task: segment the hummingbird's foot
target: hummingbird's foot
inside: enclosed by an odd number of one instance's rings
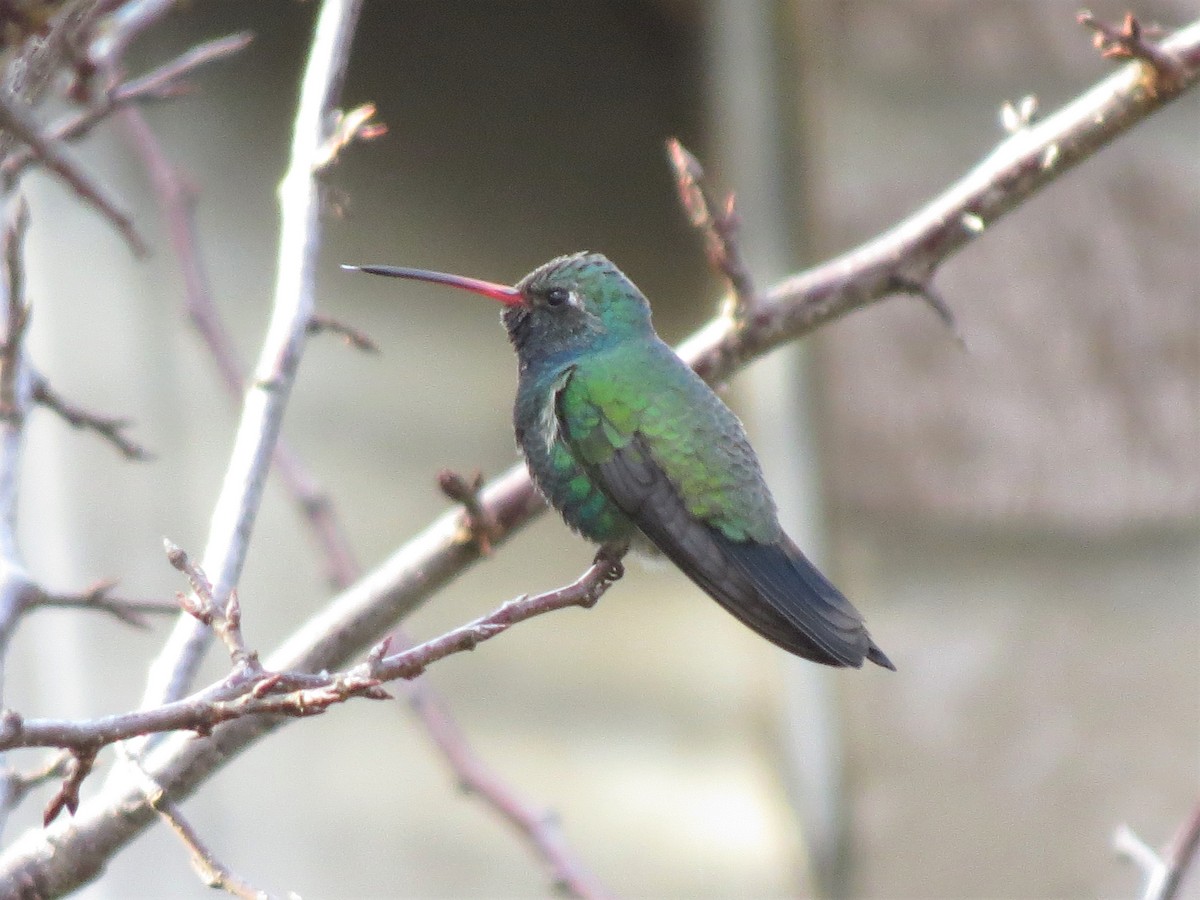
[[[623,559],[629,549],[628,543],[601,546],[594,558],[594,564],[608,567],[602,579],[608,585],[622,578],[625,572]]]

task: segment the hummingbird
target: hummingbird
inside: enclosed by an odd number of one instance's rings
[[[518,358],[518,385],[513,416],[516,438],[535,486],[573,531],[617,555],[650,544],[743,624],[790,653],[825,665],[858,668],[867,660],[893,671],[895,667],[870,637],[860,614],[784,532],[759,462],[740,421],[726,404],[653,330],[649,301],[627,276],[602,254],[581,252],[547,261],[512,286],[428,270],[387,266],[343,266],[367,273],[449,285],[504,303],[502,320]]]

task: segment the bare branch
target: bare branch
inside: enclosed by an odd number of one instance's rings
[[[309,334],[313,335],[327,332],[339,335],[344,339],[347,345],[364,352],[379,353],[379,346],[364,332],[329,316],[318,313],[314,313],[310,319],[307,328]]]
[[[51,607],[95,610],[107,613],[132,626],[139,628],[148,628],[147,615],[171,615],[179,612],[179,604],[151,599],[134,599],[118,597],[111,594],[117,583],[112,580],[103,580],[80,593],[52,593],[39,589],[37,595],[28,603],[28,608],[41,607]]]
[[[6,324],[3,343],[0,347],[0,417],[11,419],[23,417],[26,404],[18,395],[18,380],[22,369],[24,337],[29,320],[29,308],[24,299],[23,245],[29,222],[29,209],[27,203],[22,196],[15,203],[6,219],[1,241],[7,281]]]
[[[28,223],[28,208],[23,198],[14,198],[5,205],[0,236],[0,304],[5,325],[4,341],[0,349],[0,656],[2,656],[28,603],[33,587],[24,569],[17,541],[17,518],[21,460],[25,419],[32,402],[30,370],[26,357],[24,341],[29,315],[23,292],[23,243]],[[3,683],[3,668],[0,666],[0,687]]]
[[[724,203],[718,201],[709,193],[702,165],[675,137],[667,140],[668,157],[675,174],[680,201],[691,224],[702,232],[705,238],[707,256],[713,270],[727,279],[733,291],[733,307],[730,314],[739,321],[745,321],[754,311],[758,302],[758,295],[741,250],[738,235],[740,219],[736,211],[734,194],[729,194]]]
[[[782,281],[763,296],[763,301],[750,326],[738,331],[729,320],[717,320],[685,342],[678,351],[707,381],[718,382],[751,358],[898,291],[911,293],[914,285],[928,286],[938,266],[954,253],[983,234],[1000,217],[1195,84],[1200,75],[1200,22],[1195,22],[1157,45],[1180,61],[1182,76],[1173,82],[1162,81],[1152,93],[1143,82],[1141,63],[1127,65],[1052,115],[1009,136],[974,169],[938,197],[882,235],[830,261]]]
[[[339,93],[362,0],[326,0],[321,8],[304,77],[294,129],[289,166],[280,186],[281,226],[275,290],[271,319],[252,383],[246,396],[230,462],[212,517],[212,523],[202,566],[214,579],[214,602],[223,604],[240,575],[287,402],[304,347],[308,323],[312,315],[315,260],[319,239],[319,207],[316,176],[329,134],[328,122]],[[181,696],[192,682],[208,642],[207,633],[198,623],[182,619],[152,666],[142,704],[147,707]]]
[[[138,78],[132,79],[105,92],[99,102],[51,124],[46,130],[46,137],[56,141],[76,140],[88,134],[98,124],[110,116],[112,112],[131,102],[177,96],[188,88],[181,80],[184,76],[209,63],[237,53],[251,42],[253,35],[248,32],[242,32],[199,44],[167,63]],[[30,164],[38,160],[38,156],[28,147],[11,153],[0,164],[0,174],[9,179],[15,178]]]
[[[55,412],[74,428],[92,431],[116,447],[121,454],[130,460],[141,461],[152,459],[153,455],[146,448],[125,436],[123,432],[133,424],[127,419],[100,415],[71,404],[51,388],[48,381],[43,376],[34,376],[33,398],[39,404]]]
[[[572,853],[552,821],[538,816],[472,749],[447,708],[424,678],[405,683],[406,698],[428,735],[462,784],[471,784],[473,792],[511,822],[515,817],[527,824],[521,830],[545,862],[555,881],[567,885],[569,891],[580,896],[599,896],[603,894],[580,861]],[[228,395],[236,401],[241,399],[244,378],[233,343],[214,303],[201,255],[192,217],[193,194],[163,152],[153,132],[135,110],[127,110],[125,120],[135,146],[150,173],[183,275],[187,312],[216,363]],[[343,590],[362,575],[327,494],[281,436],[276,450],[275,467],[306,518],[325,563],[330,584]],[[394,634],[405,647],[415,643],[399,629]]]
[[[87,53],[88,61],[92,68],[99,70],[112,69],[122,60],[128,48],[140,34],[163,18],[176,4],[177,0],[127,0],[112,11],[108,25],[89,47]]]
[[[194,192],[166,157],[154,134],[137,110],[128,108],[122,115],[134,145],[149,173],[183,277],[186,310],[216,365],[227,397],[240,404],[245,388],[245,375],[232,339],[218,312],[202,260],[193,219]],[[282,434],[276,446],[274,465],[305,517],[325,562],[327,579],[333,587],[344,588],[359,576],[359,568],[328,495],[303,465]]]
[[[1114,848],[1137,865],[1145,878],[1140,900],[1174,900],[1178,895],[1187,871],[1200,849],[1200,803],[1197,803],[1180,827],[1170,847],[1161,855],[1137,836],[1128,825],[1123,824],[1117,830],[1113,839]]]
[[[154,809],[189,850],[194,868],[205,886],[224,891],[232,896],[246,900],[263,900],[268,897],[267,893],[256,888],[220,861],[212,850],[182,813],[176,804],[169,800],[162,788],[158,788],[148,798]]]
[[[473,751],[452,717],[427,689],[427,681],[423,678],[410,682],[408,703],[421,721],[464,791],[482,798],[529,843],[548,871],[554,885],[568,896],[586,898],[604,898],[608,893],[575,855],[563,836],[557,817],[551,812],[539,809],[522,799]]]
[[[122,235],[136,256],[144,257],[149,249],[119,201],[82,169],[61,143],[44,132],[41,125],[14,97],[0,92],[0,130],[8,130],[28,146],[31,152],[51,171],[58,175],[80,196],[104,216]]]
[[[571,606],[591,607],[623,573],[619,555],[601,551],[592,565],[580,578],[565,587],[508,601],[490,614],[417,646],[387,656],[387,642],[372,650],[364,663],[340,673],[314,675],[301,672],[265,672],[240,643],[240,633],[229,641],[232,656],[236,646],[243,657],[234,659],[236,669],[228,678],[188,698],[135,712],[81,721],[26,719],[11,709],[0,715],[0,751],[20,747],[59,747],[76,753],[81,759],[110,743],[148,734],[184,730],[206,734],[222,723],[249,716],[270,715],[305,717],[320,714],[332,705],[357,697],[379,700],[392,698],[380,685],[388,680],[417,678],[431,664],[456,653],[472,650],[521,621]],[[193,574],[198,594],[206,593],[203,572]],[[213,628],[225,627],[236,633],[236,617],[223,626],[213,620]],[[215,607],[192,614],[213,619]],[[186,572],[192,564],[184,558],[176,566]],[[81,781],[84,774],[71,776],[67,782]],[[63,803],[70,801],[71,793],[65,790]]]

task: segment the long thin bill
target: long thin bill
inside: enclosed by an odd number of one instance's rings
[[[376,265],[342,265],[342,269],[366,272],[370,274],[401,278],[448,285],[488,297],[507,305],[520,305],[523,301],[521,293],[513,287],[457,275],[421,269]]]

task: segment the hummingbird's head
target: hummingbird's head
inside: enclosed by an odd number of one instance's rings
[[[522,301],[504,310],[503,320],[515,349],[523,358],[554,355],[575,350],[584,350],[648,333],[652,330],[649,304],[638,288],[606,257],[598,253],[583,252],[555,258],[525,276],[516,286]]]
[[[607,258],[598,253],[582,252],[556,258],[540,266],[511,287],[459,276],[423,270],[378,266],[343,266],[372,273],[445,284],[490,297],[504,304],[503,321],[515,348],[523,363],[593,349],[630,338],[652,333],[649,303],[638,288]]]

